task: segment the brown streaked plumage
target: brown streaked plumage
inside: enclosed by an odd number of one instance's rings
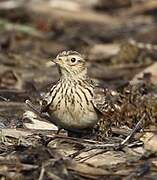
[[[58,56],[52,61],[56,63],[60,73],[60,78],[59,80],[44,97],[41,103],[42,104],[41,109],[42,112],[47,112],[52,119],[53,123],[59,127],[59,129],[64,129],[76,132],[85,129],[92,128],[97,122],[99,118],[98,115],[99,115],[98,110],[96,106],[95,92],[95,88],[94,84],[87,74],[86,60],[76,51],[63,51],[62,53],[58,54]]]

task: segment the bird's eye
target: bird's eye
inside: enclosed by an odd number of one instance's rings
[[[71,58],[71,62],[73,63],[76,62],[76,58]]]

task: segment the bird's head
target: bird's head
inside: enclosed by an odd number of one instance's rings
[[[87,72],[86,63],[85,59],[77,52],[75,51],[64,51],[60,53],[59,53],[55,59],[53,60],[52,61],[58,65],[59,69],[60,72],[62,76],[75,76],[73,77],[78,76],[85,76]]]

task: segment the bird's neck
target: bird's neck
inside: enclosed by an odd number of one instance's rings
[[[68,81],[73,81],[82,80],[86,80],[87,78],[87,70],[83,70],[85,71],[81,71],[80,73],[74,74],[67,73],[61,74],[61,79]]]

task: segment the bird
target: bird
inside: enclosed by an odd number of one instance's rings
[[[70,132],[78,133],[83,132],[90,130],[95,126],[98,121],[100,116],[102,115],[99,107],[100,103],[105,101],[104,90],[100,88],[97,88],[95,83],[89,78],[87,70],[87,62],[83,56],[79,53],[75,51],[64,51],[59,53],[56,58],[52,60],[56,65],[58,69],[60,77],[59,79],[50,89],[43,97],[40,103],[41,107],[40,108],[40,113],[47,113],[53,123],[57,126],[59,130],[64,129]],[[95,94],[99,94],[98,96]]]

